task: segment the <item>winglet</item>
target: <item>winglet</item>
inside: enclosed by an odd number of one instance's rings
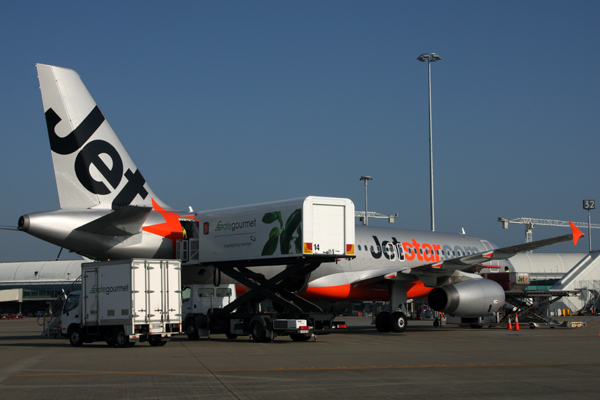
[[[574,245],[577,245],[578,239],[585,235],[570,221],[569,222],[569,223],[573,232],[573,241]]]

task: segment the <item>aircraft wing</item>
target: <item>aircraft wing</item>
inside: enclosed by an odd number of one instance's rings
[[[18,231],[18,227],[14,226],[8,226],[0,225],[0,230],[9,230]]]
[[[366,271],[355,277],[354,283],[371,284],[384,280],[410,280],[416,278],[422,280],[426,279],[435,281],[436,277],[449,276],[455,271],[471,272],[475,272],[484,268],[500,268],[494,266],[482,264],[492,261],[507,259],[519,253],[536,249],[571,240],[573,240],[575,246],[579,238],[584,236],[582,232],[571,223],[572,233],[567,235],[560,236],[493,250],[488,250],[484,252],[458,257],[453,259],[430,263],[410,268],[389,267],[389,268]]]
[[[79,231],[94,233],[109,236],[128,236],[141,232],[142,226],[152,209],[151,207],[129,206],[124,206],[108,214],[82,226],[76,229]]]
[[[578,240],[585,235],[570,221],[572,233],[565,235],[536,241],[483,252],[476,254],[464,256],[411,268],[409,272],[404,270],[404,273],[414,272],[417,274],[427,272],[429,273],[439,271],[440,276],[448,272],[459,270],[467,272],[473,272],[485,268],[494,268],[494,266],[482,266],[481,263],[497,260],[503,260],[512,257],[516,254],[560,243],[572,240],[575,246]]]

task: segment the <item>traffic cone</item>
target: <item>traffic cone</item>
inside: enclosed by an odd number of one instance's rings
[[[514,330],[516,331],[520,331],[518,319],[518,312],[515,316],[515,321]]]
[[[511,324],[511,319],[509,316],[508,321],[507,330],[513,330],[512,323]]]

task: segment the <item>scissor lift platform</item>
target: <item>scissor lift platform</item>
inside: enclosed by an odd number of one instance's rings
[[[548,306],[558,301],[562,298],[579,294],[578,290],[548,290],[544,291],[505,291],[505,301],[513,306],[517,310],[508,313],[501,319],[501,323],[507,322],[508,318],[512,318],[523,315],[522,321],[532,323],[531,327],[535,327],[539,324],[546,324],[550,326],[568,326],[546,315],[546,310]]]

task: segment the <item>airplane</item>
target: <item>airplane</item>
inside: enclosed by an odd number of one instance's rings
[[[194,212],[173,209],[160,200],[151,189],[102,113],[78,74],[70,69],[37,63],[37,68],[60,203],[60,210],[27,214],[20,217],[17,229],[93,260],[144,258],[176,258],[176,242],[188,239],[183,235],[197,233],[199,228]],[[465,318],[488,316],[498,312],[504,304],[504,291],[498,283],[483,278],[477,273],[483,268],[498,268],[510,266],[508,259],[515,254],[571,240],[576,244],[582,233],[571,223],[572,232],[566,235],[503,248],[499,248],[486,240],[461,234],[403,230],[357,225],[356,230],[356,258],[308,266],[286,281],[286,287],[308,301],[335,302],[339,301],[370,300],[390,301],[390,311],[380,312],[376,318],[376,328],[383,332],[403,332],[407,326],[406,317],[399,307],[409,299],[428,297],[429,303],[434,310]],[[285,270],[285,265],[254,265],[252,271],[261,271],[263,283]],[[188,268],[187,279],[191,282],[207,270]]]

